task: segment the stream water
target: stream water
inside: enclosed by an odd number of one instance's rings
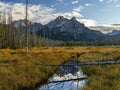
[[[63,66],[59,69],[61,70],[58,70],[51,78],[50,77],[48,81],[49,83],[44,85],[39,88],[39,90],[81,90],[83,87],[84,85],[85,87],[86,81],[85,79],[81,80],[77,80],[77,79],[82,78],[86,78],[86,74],[85,76],[84,74],[80,68],[81,67],[78,67],[75,61],[74,60],[70,60],[68,64],[76,64],[75,66]]]

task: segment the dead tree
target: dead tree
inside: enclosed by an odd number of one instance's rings
[[[25,42],[26,50],[26,54],[28,54],[28,0],[26,0],[26,6],[25,11],[26,9],[25,22],[26,26],[25,37]]]

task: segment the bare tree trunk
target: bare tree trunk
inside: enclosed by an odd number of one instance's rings
[[[3,44],[3,48],[6,48],[7,46],[7,30],[6,26],[7,28],[6,21],[6,9],[4,9],[2,17],[2,22],[4,25],[4,39]]]
[[[25,38],[25,42],[26,50],[26,54],[28,54],[28,0],[26,0],[26,14],[25,21],[26,27]]]

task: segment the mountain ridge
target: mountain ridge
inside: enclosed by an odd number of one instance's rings
[[[70,19],[65,18],[62,16],[58,16],[57,18],[45,25],[43,25],[39,23],[34,23],[31,21],[28,22],[28,29],[32,32],[34,32],[35,30],[36,34],[38,34],[40,36],[50,39],[56,40],[67,41],[94,41],[103,40],[105,37],[106,36],[99,31],[94,30],[90,29],[87,27],[82,23],[81,23],[74,17]],[[13,24],[15,27],[20,29],[21,30],[23,29],[24,31],[25,27],[25,21],[23,20],[19,20],[18,22],[16,21],[13,22]]]
[[[104,34],[103,34],[99,31],[92,30],[87,27],[82,23],[81,23],[74,17],[70,19],[67,19],[62,16],[57,17],[55,20],[54,20],[45,25],[44,25],[42,29],[38,31],[39,36],[41,32],[42,33],[43,33],[45,29],[47,33],[48,32],[51,32],[53,36],[56,40],[59,40],[68,41],[66,40],[71,41],[94,41],[98,39],[99,40],[100,40],[104,38]],[[49,38],[48,36],[47,38]]]

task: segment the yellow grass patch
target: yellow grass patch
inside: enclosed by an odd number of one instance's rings
[[[97,61],[112,60],[116,60],[120,58],[120,47],[118,46],[105,46],[101,47],[38,47],[30,49],[28,55],[26,55],[25,50],[26,49],[18,49],[14,50],[8,49],[1,49],[0,52],[0,90],[15,90],[25,88],[29,89],[30,88],[34,88],[37,83],[43,84],[52,74],[56,71],[57,67],[56,68],[50,67],[42,67],[38,65],[36,65],[36,63],[47,64],[57,64],[64,63],[69,60],[72,59],[77,59],[77,54],[78,54],[82,55],[78,58],[78,60],[83,62],[88,61]],[[115,88],[114,90],[119,90],[120,88],[118,84],[120,84],[120,76],[119,72],[120,68],[120,65],[110,65],[112,66],[106,65],[108,66],[96,66],[92,67],[90,66],[82,67],[84,72],[84,73],[88,75],[88,80],[87,84],[84,88],[84,90],[97,90],[95,89],[102,90],[113,90],[113,88]]]

